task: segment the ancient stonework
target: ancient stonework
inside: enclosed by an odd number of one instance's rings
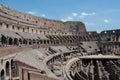
[[[2,4],[0,4],[0,80],[120,80],[120,29],[110,30],[106,30],[99,33],[95,31],[91,32],[86,31],[86,28],[84,23],[77,21],[70,21],[64,22],[56,20],[51,20],[25,13],[16,10],[8,7]]]

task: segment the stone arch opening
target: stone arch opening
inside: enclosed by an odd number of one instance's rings
[[[14,45],[17,45],[18,43],[18,39],[16,37],[14,40]]]
[[[39,39],[35,40],[37,41],[37,44],[39,44]]]
[[[7,38],[3,35],[2,34],[1,41],[2,45],[8,44],[7,43]]]
[[[27,40],[23,39],[23,44],[27,44]]]
[[[22,44],[22,39],[19,39],[19,43]]]
[[[29,45],[31,45],[32,44],[32,40],[30,38],[29,40]]]
[[[49,40],[47,40],[47,44],[49,44]]]
[[[5,77],[4,70],[2,70],[1,73],[0,77],[1,75],[0,79],[2,80],[5,80]]]
[[[43,44],[43,42],[44,41],[40,40],[40,44]]]
[[[13,43],[13,39],[11,38],[9,38],[9,45],[12,45]]]
[[[35,38],[34,40],[33,38],[33,44],[37,43],[36,42]]]
[[[44,40],[44,44],[46,44],[46,40]]]
[[[10,72],[10,66],[8,60],[6,63],[6,69],[5,67],[6,71],[6,76],[9,76],[10,74],[9,70]]]
[[[70,43],[72,43],[72,40],[70,40]]]

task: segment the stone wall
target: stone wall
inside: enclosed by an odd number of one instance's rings
[[[86,32],[86,29],[84,23],[80,22],[75,22],[77,21],[73,22],[73,21],[64,22],[56,20],[52,20],[43,18],[37,16],[33,16],[33,15],[21,12],[18,11],[8,7],[1,4],[0,5],[0,23],[2,23],[3,22],[9,24],[7,25],[11,24],[11,26],[23,28],[25,29],[24,31],[28,32],[28,28],[29,30],[29,32],[37,33],[37,30],[47,31],[58,32]]]

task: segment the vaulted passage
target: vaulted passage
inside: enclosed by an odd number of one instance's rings
[[[5,76],[4,71],[3,69],[1,72],[0,80],[5,80]]]
[[[19,38],[19,43],[22,44],[22,40],[20,39]]]
[[[23,43],[23,44],[27,44],[27,42],[24,38]]]
[[[1,41],[1,42],[3,45],[7,43],[7,40],[5,36],[3,35],[2,34]]]
[[[13,39],[11,38],[9,38],[9,45],[12,45],[13,43]]]
[[[7,62],[6,65],[6,76],[9,76],[10,72],[9,73],[10,69],[9,62]]]
[[[14,40],[14,45],[17,45],[18,43],[18,39],[16,37]]]

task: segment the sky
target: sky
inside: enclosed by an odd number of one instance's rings
[[[66,22],[64,21],[80,21],[84,23],[85,23],[87,31],[97,31],[99,32],[104,30],[119,29],[120,29],[120,0],[0,0],[0,4],[1,3],[10,7],[18,10],[19,11],[35,15],[36,16],[45,17],[43,18],[59,20]]]

